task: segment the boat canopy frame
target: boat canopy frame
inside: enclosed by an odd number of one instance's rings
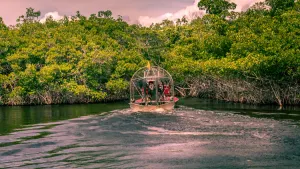
[[[169,72],[162,68],[158,66],[153,66],[149,67],[144,67],[135,72],[131,79],[130,84],[130,102],[134,104],[134,103],[144,105],[159,105],[174,101],[174,82],[172,77]],[[139,102],[136,101],[139,100]]]

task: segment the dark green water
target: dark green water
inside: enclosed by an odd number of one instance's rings
[[[262,107],[195,99],[186,99],[181,100],[174,112],[164,113],[155,112],[149,113],[132,113],[125,102],[105,104],[45,106],[19,107],[0,107],[0,168],[299,168],[300,164],[300,108],[291,107],[280,110],[276,107],[266,106]]]

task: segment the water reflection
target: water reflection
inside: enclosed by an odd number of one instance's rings
[[[0,167],[7,168],[52,168],[56,167],[61,168],[206,168],[210,167],[221,168],[260,168],[273,167],[278,168],[289,166],[289,168],[297,167],[300,163],[300,141],[300,131],[299,126],[292,126],[290,122],[267,119],[254,118],[228,112],[218,112],[193,109],[186,107],[179,107],[173,112],[167,114],[159,113],[132,113],[127,109],[113,111],[111,114],[86,116],[80,118],[52,123],[36,125],[14,132],[7,136],[0,136]]]
[[[229,111],[223,108],[212,108],[204,110],[202,103],[196,102],[190,106],[191,102],[185,103],[185,99],[182,103],[189,106],[178,106],[173,112],[165,113],[132,113],[127,107],[127,103],[108,104],[92,105],[54,106],[49,110],[42,111],[41,107],[19,107],[10,109],[11,114],[2,110],[2,117],[12,122],[18,118],[16,125],[8,129],[5,135],[0,136],[0,168],[136,168],[297,168],[300,164],[300,129],[297,118],[297,111],[288,112],[267,110],[262,112],[256,109],[242,113],[235,108]],[[282,118],[278,121],[275,117],[279,114],[296,114],[289,119]],[[23,113],[31,114],[29,119]],[[17,126],[28,124],[21,128]],[[260,118],[266,113],[267,117]],[[40,123],[35,125],[32,123]]]
[[[276,105],[253,105],[247,104],[233,103],[222,101],[203,99],[190,98],[188,99],[182,99],[179,104],[190,107],[203,110],[224,111],[229,111],[238,114],[259,118],[270,118],[278,120],[288,119],[296,121],[300,121],[300,107],[298,106],[286,106],[282,108]]]
[[[124,102],[117,102],[119,103],[99,104],[90,104],[68,105],[55,105],[49,106],[51,105],[41,106],[27,106],[5,107],[0,107],[0,135],[8,134],[14,130],[23,126],[26,125],[51,122],[75,118],[88,115],[95,114],[112,111],[112,110],[125,108],[129,106]]]

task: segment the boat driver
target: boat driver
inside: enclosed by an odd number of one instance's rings
[[[153,81],[149,81],[148,84],[148,90],[149,88],[148,92],[149,98],[151,100],[153,100],[156,93],[155,88],[154,82]]]

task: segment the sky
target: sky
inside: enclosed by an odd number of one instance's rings
[[[31,7],[42,12],[40,19],[43,21],[48,16],[52,15],[56,19],[61,19],[64,15],[68,16],[75,15],[76,11],[80,11],[82,15],[88,16],[102,10],[111,10],[115,16],[122,15],[124,20],[132,24],[135,23],[139,23],[145,26],[149,26],[152,23],[158,23],[165,19],[174,20],[174,21],[185,16],[189,19],[203,15],[205,11],[199,11],[197,4],[199,0],[0,0],[0,17],[2,17],[6,25],[11,25],[16,24],[16,19],[20,16],[26,13],[26,8]],[[236,10],[239,11],[247,9],[250,5],[262,0],[230,0],[238,5]]]

